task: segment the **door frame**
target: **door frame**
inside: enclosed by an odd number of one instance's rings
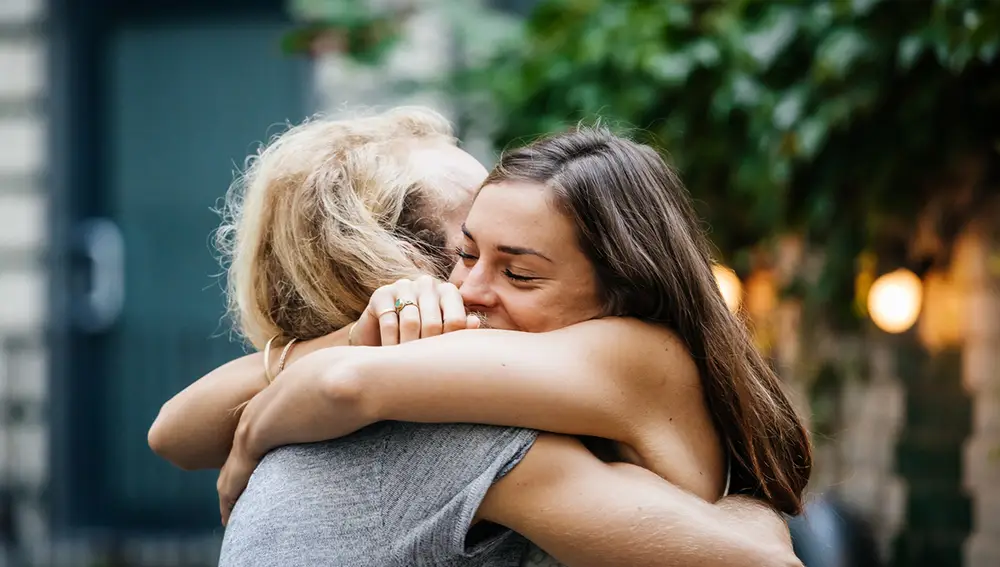
[[[46,266],[49,274],[47,339],[49,351],[49,477],[45,495],[53,535],[100,531],[119,533],[129,531],[96,491],[87,489],[105,461],[106,440],[101,438],[97,427],[87,427],[104,409],[102,397],[104,374],[92,348],[74,332],[72,317],[73,250],[76,227],[83,218],[106,215],[107,203],[103,202],[101,189],[108,175],[103,166],[106,162],[107,50],[110,38],[121,25],[139,22],[159,22],[215,15],[237,18],[241,15],[265,15],[290,21],[284,0],[61,0],[50,0],[48,14],[48,114],[49,156],[47,182],[51,195],[49,211],[49,253]],[[150,518],[149,529],[177,531],[179,518]]]

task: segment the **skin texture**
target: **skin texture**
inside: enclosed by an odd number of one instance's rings
[[[533,184],[505,183],[483,187],[463,226],[464,240],[450,280],[459,287],[467,309],[484,314],[490,328],[538,332],[560,329],[574,323],[599,317],[602,310],[597,293],[597,285],[592,266],[577,244],[576,232],[570,220],[552,208],[546,188]]]
[[[602,463],[576,439],[543,433],[519,465],[491,488],[476,518],[514,528],[567,566],[710,565],[754,566],[759,565],[798,565],[787,536],[787,529],[780,517],[757,502],[740,497],[726,498],[721,505],[713,505],[660,479],[655,474],[631,465]],[[246,408],[245,417],[306,399],[325,400],[327,406],[312,405],[284,418],[294,424],[323,422],[330,412],[363,412],[366,404],[358,403],[357,391],[333,388],[327,380],[295,379],[326,367],[333,352],[365,357],[421,345],[412,343],[394,347],[329,349],[309,355],[295,365],[301,372],[291,372],[259,394]],[[237,477],[252,472],[256,461],[245,453],[251,434],[241,426],[229,461],[220,476],[220,486],[229,474]],[[483,331],[469,331],[421,341],[429,344],[462,335],[470,336]]]
[[[711,505],[663,481],[649,471],[630,464],[594,464],[594,458],[574,439],[557,436],[542,436],[523,461],[509,474],[494,485],[481,506],[477,517],[507,526],[523,534],[564,564],[573,567],[671,567],[776,565],[801,566],[791,549],[787,528],[776,515],[760,515],[759,503],[745,497],[730,497],[718,505]]]
[[[234,500],[246,483],[235,471],[248,476],[261,456],[274,447],[341,437],[379,420],[499,424],[611,439],[632,448],[643,466],[702,498],[715,501],[723,491],[724,458],[708,414],[704,409],[696,368],[666,329],[630,319],[615,318],[587,321],[542,334],[495,330],[466,330],[395,346],[372,348],[338,348],[318,350],[286,370],[276,382],[249,404],[241,421],[231,462],[239,467],[220,481],[220,492]],[[663,368],[671,369],[666,379]]]
[[[429,407],[427,415],[408,415],[416,421],[478,420],[611,438],[635,449],[643,465],[709,499],[719,495],[722,473],[721,450],[704,413],[687,409],[703,405],[695,369],[670,332],[632,321],[597,321],[575,325],[600,313],[587,261],[575,246],[572,228],[562,216],[554,221],[542,187],[508,184],[484,188],[466,220],[466,234],[456,229],[448,239],[459,242],[463,256],[452,277],[469,308],[485,315],[490,327],[537,332],[535,336],[512,332],[509,336],[555,342],[508,343],[471,331],[420,342],[422,347],[439,342],[425,357],[436,359],[433,374],[441,376],[440,362],[463,352],[473,366],[459,367],[436,384],[411,371],[416,363],[406,351],[407,367],[393,373],[385,361],[404,358],[390,349],[324,349],[347,343],[347,330],[295,347],[289,367],[275,384],[267,388],[257,355],[231,362],[168,402],[150,433],[151,446],[192,468],[215,467],[229,453],[219,482],[224,516],[267,446],[303,441],[302,430],[319,439],[338,437],[408,406]],[[782,565],[795,564],[783,522],[760,503],[731,498],[714,507],[666,483],[646,470],[602,463],[573,439],[544,434],[523,463],[491,490],[480,511],[482,518],[517,529],[568,565]],[[434,300],[418,281],[380,295],[379,302],[411,293],[418,306],[377,318],[381,310],[369,309],[354,332],[364,345],[375,342],[370,330],[377,329],[378,343],[405,342],[436,333],[433,320],[425,335],[423,320]],[[550,359],[553,352],[562,353],[549,368],[565,362],[567,369],[598,368],[590,374],[571,372],[540,380],[536,374],[509,371],[511,360],[538,361]],[[202,431],[190,435],[206,437],[199,415],[209,416],[216,440],[203,443],[178,435],[180,421],[200,425]],[[477,398],[494,414],[471,416],[454,412],[454,408],[434,401],[459,398],[467,410]],[[672,368],[670,381],[652,380],[638,388],[630,383],[654,369]],[[603,364],[580,364],[583,353],[605,350]],[[238,429],[235,414],[227,411],[251,398]],[[362,389],[358,386],[371,376],[381,376],[383,388]],[[297,410],[283,415],[286,431],[266,425],[292,406]],[[442,296],[449,295],[437,288],[442,333],[447,330]],[[483,353],[506,351],[516,357],[484,360]],[[621,366],[625,359],[649,362],[651,367]],[[400,403],[407,395],[424,395],[420,404]],[[459,395],[447,389],[468,381],[468,389]],[[392,332],[379,323],[390,317],[398,326]],[[391,394],[397,377],[410,386]],[[449,345],[446,339],[468,341],[470,336],[478,342]],[[479,339],[492,341],[486,349],[476,351]],[[543,333],[570,325],[567,334]],[[328,420],[333,415],[346,419],[333,427]],[[644,345],[638,354],[625,350],[631,345]],[[529,247],[549,258],[522,252]],[[475,389],[496,384],[504,390]],[[534,422],[539,414],[552,421]],[[518,241],[501,237],[518,233]],[[347,361],[345,350],[358,356]],[[609,348],[609,338],[622,342]],[[647,403],[636,412],[634,402]],[[536,356],[522,356],[532,347]]]
[[[147,435],[148,444],[156,454],[183,470],[221,469],[229,455],[241,412],[239,408],[268,386],[263,370],[263,354],[258,352],[234,360],[216,369],[193,383],[165,403],[161,408]],[[320,348],[347,345],[349,328],[344,328],[326,337],[296,344],[288,358],[289,365]],[[272,373],[276,370],[277,360],[272,356]]]

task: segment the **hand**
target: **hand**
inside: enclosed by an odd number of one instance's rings
[[[423,276],[415,280],[404,279],[378,289],[373,293],[368,306],[353,331],[355,344],[368,346],[393,345],[464,329],[474,329],[479,327],[479,318],[467,313],[461,296],[457,287],[449,282],[442,282],[430,276]]]
[[[228,524],[229,518],[238,498],[246,488],[253,473],[259,461],[251,458],[238,442],[234,441],[234,445],[226,462],[221,469],[217,482],[217,490],[219,497],[220,512],[223,526]]]
[[[358,403],[351,386],[337,387],[339,383],[324,378],[333,369],[342,371],[352,366],[351,360],[360,360],[378,350],[334,347],[310,354],[282,373],[281,377],[254,396],[243,408],[230,451],[217,479],[217,489],[223,526],[227,524],[232,510],[260,461],[270,450],[281,446],[334,439],[347,435],[375,422],[379,419],[366,413],[367,406]]]

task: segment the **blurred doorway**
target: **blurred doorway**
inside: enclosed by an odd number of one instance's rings
[[[219,220],[214,211],[247,155],[288,121],[298,122],[308,113],[309,63],[281,52],[281,38],[290,29],[282,0],[110,0],[82,2],[54,2],[53,107],[55,198],[53,276],[53,421],[52,512],[57,528],[104,528],[113,531],[202,532],[219,526],[214,472],[184,473],[159,460],[146,446],[146,432],[162,403],[207,370],[242,353],[241,345],[231,341],[224,315],[223,282],[210,237]]]

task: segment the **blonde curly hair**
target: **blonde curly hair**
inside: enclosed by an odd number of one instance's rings
[[[428,273],[444,275],[449,265],[445,249],[445,233],[440,214],[459,205],[447,173],[411,157],[413,150],[437,144],[455,145],[450,125],[443,116],[427,108],[405,107],[374,115],[340,120],[316,117],[281,134],[247,160],[247,167],[228,191],[215,241],[228,274],[227,289],[228,308],[236,331],[259,350],[274,335],[279,346],[294,337],[308,339],[325,335],[358,319],[374,289],[400,279]]]

